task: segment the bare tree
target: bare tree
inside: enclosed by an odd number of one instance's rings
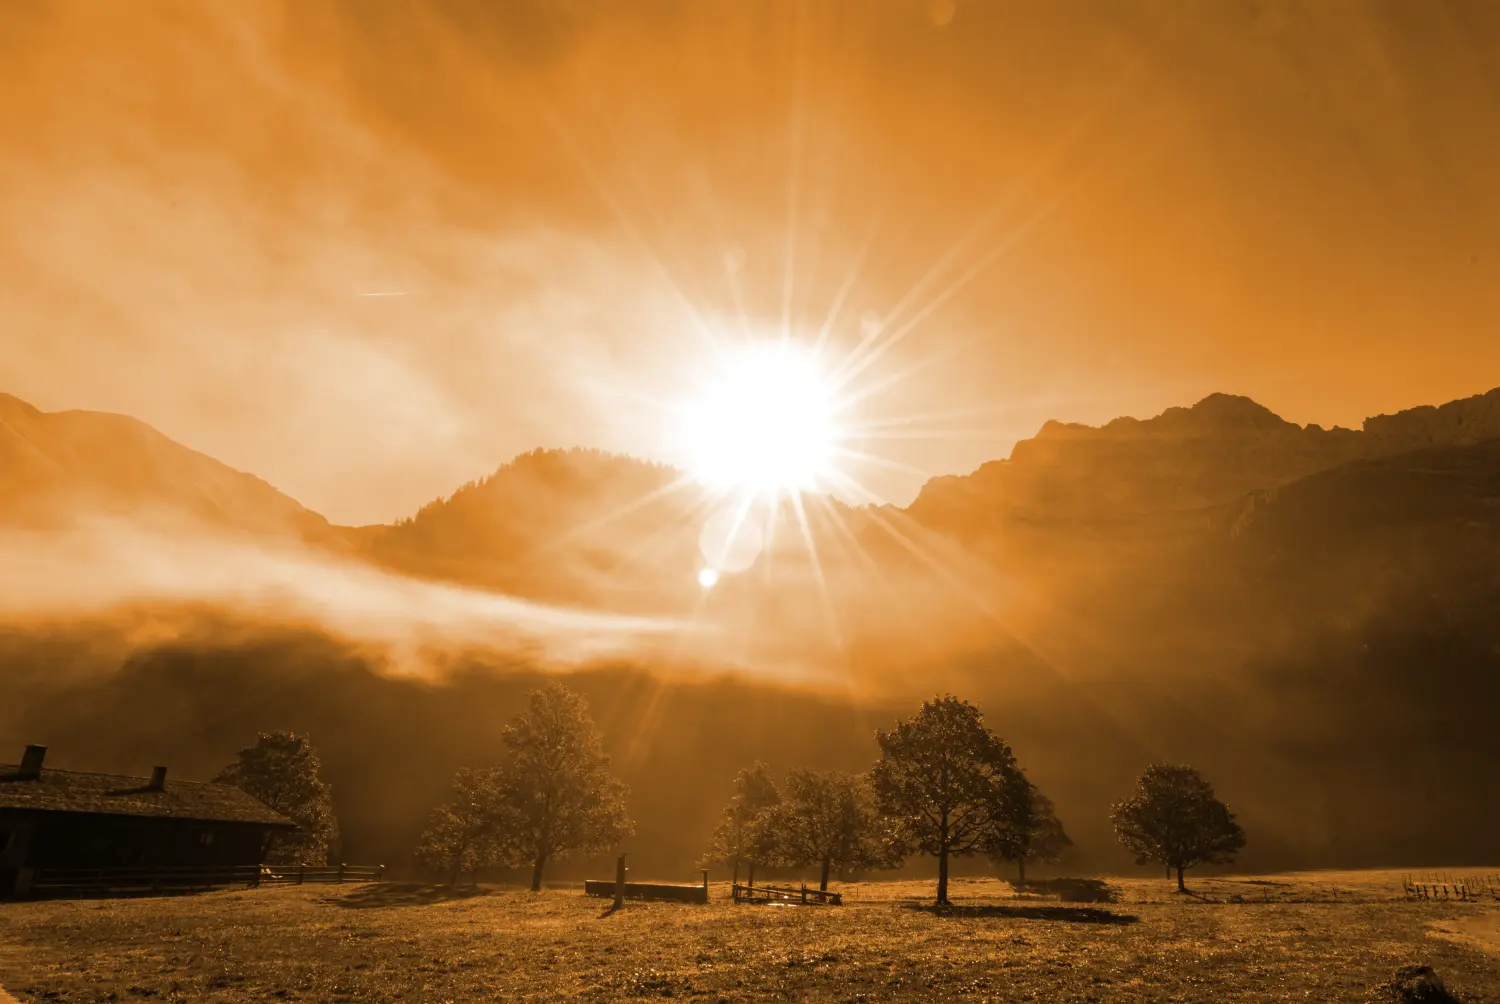
[[[1191,766],[1154,763],[1140,777],[1133,795],[1113,807],[1112,819],[1117,836],[1126,849],[1135,854],[1138,865],[1156,861],[1176,871],[1179,892],[1186,892],[1183,870],[1198,864],[1230,862],[1245,845],[1245,834],[1226,805],[1217,799],[1211,785]]]

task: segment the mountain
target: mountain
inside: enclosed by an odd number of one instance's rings
[[[177,443],[141,421],[126,416],[86,411],[43,412],[18,398],[0,393],[0,523],[43,529],[78,517],[117,516],[176,525],[184,520],[260,538],[276,537],[341,547],[339,536],[325,519],[261,480]]]
[[[718,633],[715,656],[733,664],[842,661],[860,643],[908,653],[924,637],[921,628],[955,624],[954,611],[966,612],[963,593],[978,588],[972,576],[981,571],[944,539],[912,523],[899,509],[852,508],[829,498],[807,496],[800,514],[785,505],[772,511],[755,504],[741,514],[736,500],[712,498],[678,470],[624,456],[578,449],[532,451],[367,539],[363,554],[382,566],[409,575],[466,585],[552,603],[640,615],[680,617]],[[737,566],[735,558],[749,567],[705,591],[697,579],[700,568]],[[738,519],[743,521],[728,556],[717,550]],[[866,662],[866,677],[876,675],[878,662]]]
[[[1369,419],[1360,431],[1295,426],[1248,399],[1220,395],[1143,420],[1120,419],[1100,428],[1053,423],[974,474],[932,479],[910,507],[850,508],[822,498],[758,524],[765,546],[746,571],[699,589],[700,527],[724,512],[669,468],[593,451],[534,451],[390,527],[330,528],[313,516],[313,539],[328,531],[364,560],[394,572],[587,607],[676,615],[713,635],[687,659],[708,670],[746,668],[738,683],[683,684],[649,661],[636,672],[581,677],[631,784],[647,858],[668,871],[693,857],[733,768],[756,758],[856,770],[869,763],[871,730],[937,690],[976,700],[1058,805],[1086,867],[1120,867],[1104,809],[1151,758],[1191,761],[1211,776],[1252,834],[1247,867],[1430,863],[1479,859],[1500,818],[1494,771],[1500,745],[1490,712],[1500,701],[1500,391],[1463,401]],[[303,622],[275,626],[230,609],[193,635],[170,634],[149,610],[140,625],[0,625],[0,659],[21,698],[0,704],[0,734],[70,737],[102,759],[143,756],[166,743],[212,768],[261,728],[311,728],[323,740],[352,846],[385,860],[404,855],[451,768],[492,759],[495,731],[532,677],[501,656],[420,640],[446,687],[385,672],[382,651]],[[0,401],[0,518],[45,521],[49,505],[188,510],[244,531],[281,533],[312,516],[285,496],[120,416],[47,416],[6,398]]]
[[[1362,430],[1297,426],[1248,398],[1214,393],[1189,408],[1170,408],[1152,419],[1118,418],[1099,428],[1048,421],[1034,438],[1017,442],[1009,459],[989,462],[969,475],[936,477],[925,485],[907,511],[917,521],[971,538],[996,529],[998,524],[1116,523],[1141,519],[1162,519],[1207,510],[1348,462],[1436,446],[1464,446],[1500,437],[1500,388],[1438,407],[1423,407],[1367,419]]]

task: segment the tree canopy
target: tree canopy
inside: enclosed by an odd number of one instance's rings
[[[296,823],[296,832],[267,834],[262,849],[263,862],[279,864],[327,864],[338,840],[338,827],[332,804],[330,786],[321,779],[321,761],[308,736],[284,731],[260,733],[256,744],[241,750],[236,761],[223,768],[215,778],[216,782],[234,785]]]
[[[844,872],[891,866],[900,862],[891,828],[885,826],[866,778],[837,771],[819,771],[803,768],[790,770],[782,786],[780,802],[768,809],[763,819],[766,839],[778,864],[799,867],[820,867],[820,889],[826,891],[832,868]]]
[[[501,837],[501,854],[508,864],[532,867],[531,889],[539,890],[546,863],[576,853],[598,853],[611,849],[634,830],[625,808],[626,787],[608,771],[610,762],[583,698],[554,681],[530,694],[527,708],[513,720],[502,735],[508,758],[495,773],[495,825]]]
[[[417,850],[419,861],[447,874],[450,884],[456,884],[461,874],[472,874],[484,866],[504,863],[503,835],[500,825],[499,771],[493,768],[479,770],[463,768],[454,776],[451,799],[433,811]]]
[[[986,848],[992,860],[1015,862],[1018,868],[1018,884],[1024,887],[1026,880],[1026,867],[1030,862],[1053,863],[1059,860],[1061,853],[1073,844],[1057,816],[1052,801],[1023,775],[1024,786],[1013,827],[1000,834],[1001,839]]]
[[[1113,807],[1112,819],[1119,841],[1136,856],[1137,863],[1158,862],[1176,870],[1179,891],[1186,891],[1183,870],[1199,864],[1231,862],[1245,844],[1245,834],[1226,805],[1217,799],[1212,787],[1194,768],[1185,765],[1153,764],[1142,774],[1132,795]]]
[[[734,779],[732,795],[710,837],[710,845],[703,859],[705,864],[716,863],[732,866],[736,882],[740,865],[768,861],[774,854],[773,840],[766,823],[766,813],[780,803],[781,794],[766,765],[758,762],[750,767],[741,769]]]
[[[946,905],[949,856],[973,854],[1003,843],[1021,823],[1025,805],[1017,796],[1023,780],[1010,747],[985,726],[978,708],[951,695],[927,700],[916,715],[876,735],[881,754],[870,774],[880,812],[902,824],[903,836],[911,849],[939,858],[937,903]]]

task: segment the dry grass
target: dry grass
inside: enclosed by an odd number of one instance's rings
[[[1430,963],[1466,1001],[1500,1001],[1500,965],[1480,944],[1429,935],[1434,922],[1458,931],[1493,927],[1500,904],[1405,903],[1395,872],[1325,873],[1197,880],[1192,897],[1177,896],[1167,880],[1110,880],[1115,902],[1075,903],[1013,894],[1008,884],[993,880],[957,881],[952,890],[957,909],[942,915],[927,907],[931,883],[878,883],[843,885],[847,905],[840,908],[732,906],[717,887],[712,905],[632,904],[611,916],[605,903],[572,890],[484,890],[472,895],[401,885],[295,887],[128,900],[31,902],[0,905],[0,981],[22,1001],[340,1001],[615,1000],[620,998],[1045,1001],[1366,1001],[1400,964]]]

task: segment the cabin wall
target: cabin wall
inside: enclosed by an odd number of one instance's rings
[[[20,870],[27,858],[34,828],[34,818],[32,814],[9,811],[0,811],[0,896],[14,889],[18,881]]]
[[[18,863],[30,868],[104,868],[164,866],[218,866],[259,864],[262,827],[252,824],[212,822],[155,818],[64,813],[37,814],[27,855]]]

